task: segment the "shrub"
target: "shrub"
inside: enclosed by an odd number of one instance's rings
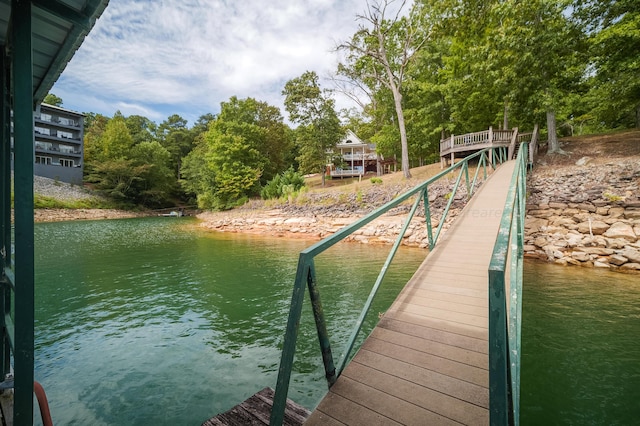
[[[261,197],[266,200],[269,199],[279,198],[284,196],[287,197],[299,190],[305,185],[304,178],[301,174],[295,171],[294,171],[292,167],[280,174],[275,176],[272,180],[267,183],[261,192]]]
[[[370,177],[370,182],[375,185],[376,184],[382,184],[382,179],[378,177],[372,177],[371,179]]]

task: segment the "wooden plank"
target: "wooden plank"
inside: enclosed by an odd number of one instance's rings
[[[413,349],[406,346],[396,345],[387,341],[369,337],[362,347],[365,350],[404,362],[421,368],[433,370],[452,377],[471,382],[480,386],[487,386],[487,369],[475,367],[452,360],[450,354],[460,349],[453,347],[448,347],[449,351],[439,356],[432,355],[428,353]]]
[[[401,425],[401,423],[394,421],[391,417],[387,417],[355,402],[350,398],[345,397],[333,391],[337,383],[336,384],[305,422],[305,426],[325,425],[321,417],[330,417],[339,422],[349,425],[369,425],[373,426],[396,425]]]
[[[422,337],[404,333],[391,329],[381,327],[377,327],[369,337],[392,343],[399,347],[404,347],[451,360],[452,361],[482,369],[488,369],[488,354],[462,347],[454,340],[449,343],[427,339]],[[460,349],[454,353],[449,349],[453,347]]]
[[[456,312],[483,317],[488,317],[488,308],[485,306],[470,305],[470,304],[458,302],[457,300],[442,300],[422,295],[417,294],[418,288],[416,291],[403,293],[405,294],[397,300],[396,304],[403,304],[408,303],[425,308],[447,309],[453,312]]]
[[[374,412],[405,425],[455,425],[456,422],[396,397],[373,387],[364,384],[349,377],[345,370],[342,380],[333,385],[330,393],[357,401],[362,404],[366,404],[365,407]],[[350,424],[357,424],[368,425],[370,422],[359,420]]]
[[[394,303],[386,314],[389,314],[399,312],[410,314],[421,317],[432,318],[443,320],[456,324],[460,324],[469,325],[481,328],[488,328],[488,315],[480,316],[467,314],[446,309],[439,309],[432,306],[425,310],[423,306],[410,303]]]
[[[354,363],[351,372],[361,382],[372,387],[380,386],[382,391],[387,387],[392,387],[399,398],[442,416],[464,424],[485,425],[489,423],[488,409],[483,408],[419,385],[410,381],[405,380],[366,366],[361,364]]]
[[[470,337],[481,340],[486,340],[488,337],[488,332],[487,327],[480,327],[472,325],[460,323],[448,322],[444,320],[428,316],[416,315],[409,313],[397,311],[393,312],[387,312],[384,316],[411,324],[460,335]]]
[[[274,391],[270,388],[265,388],[241,403],[227,411],[219,414],[203,423],[202,426],[220,426],[224,425],[233,426],[239,426],[246,425],[257,426],[268,425],[273,404]],[[288,399],[287,400],[283,422],[284,425],[295,426],[302,425],[310,413],[307,409]]]
[[[412,295],[419,298],[442,302],[455,302],[459,304],[463,304],[488,309],[488,301],[484,298],[460,295],[417,287],[413,287],[402,293],[405,295]]]

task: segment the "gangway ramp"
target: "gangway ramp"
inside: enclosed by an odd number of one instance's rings
[[[515,163],[510,160],[498,168],[480,188],[419,268],[305,424],[313,425],[350,424],[405,424],[409,425],[466,424],[480,425],[489,423],[488,299],[488,269]]]

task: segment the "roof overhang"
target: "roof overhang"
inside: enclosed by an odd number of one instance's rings
[[[33,101],[34,105],[41,102],[54,84],[68,63],[108,4],[108,0],[31,0],[32,6],[33,81]],[[12,49],[12,42],[9,38],[12,12],[12,0],[0,0],[0,44],[4,45],[6,49]]]

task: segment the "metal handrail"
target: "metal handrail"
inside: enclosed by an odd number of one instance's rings
[[[489,375],[490,423],[494,425],[519,424],[520,370],[522,298],[523,254],[526,190],[526,178],[528,158],[528,144],[524,141],[519,150],[506,201],[488,272],[489,278]]]
[[[410,223],[423,199],[429,245],[431,249],[435,246],[463,176],[465,176],[467,195],[469,199],[473,193],[480,168],[483,168],[485,180],[487,176],[487,166],[497,168],[497,162],[501,163],[507,160],[506,146],[487,148],[467,157],[356,221],[317,243],[300,252],[296,274],[276,387],[270,421],[270,425],[281,425],[283,421],[297,338],[306,284],[309,292],[328,385],[333,385],[346,365],[371,304]],[[336,368],[333,357],[316,278],[314,262],[315,257],[390,210],[415,195],[417,195],[409,214],[372,288]],[[447,204],[442,214],[435,235],[432,228],[428,186],[459,168],[460,170]],[[478,159],[478,165],[472,183],[469,178],[468,161]]]

